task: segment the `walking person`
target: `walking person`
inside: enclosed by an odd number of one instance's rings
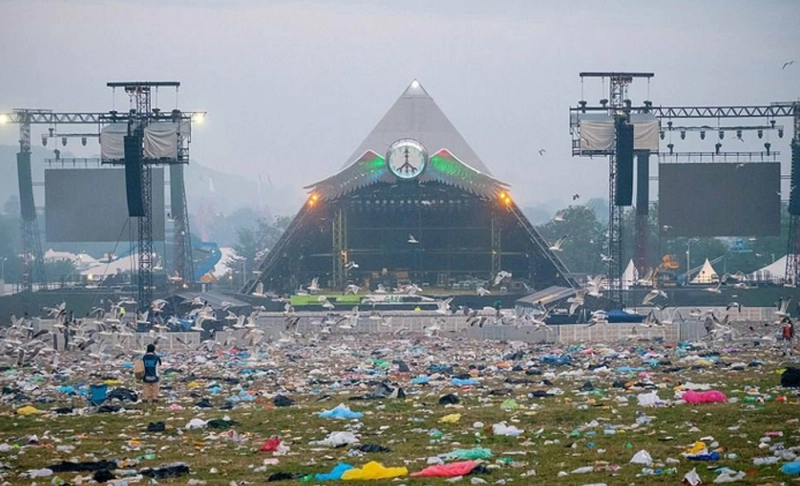
[[[161,364],[160,358],[155,352],[155,344],[149,344],[146,349],[146,354],[141,358],[144,366],[144,375],[142,379],[143,383],[143,402],[149,402],[154,403],[157,401],[159,392],[159,383],[158,368]]]
[[[783,341],[783,349],[785,355],[792,355],[794,347],[793,343],[794,331],[794,326],[792,321],[788,317],[784,319],[781,334]]]

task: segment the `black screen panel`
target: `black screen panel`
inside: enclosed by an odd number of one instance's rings
[[[662,235],[667,237],[760,236],[778,236],[780,232],[780,163],[690,163],[682,164],[659,164],[659,224]]]
[[[131,218],[127,228],[128,212],[125,169],[120,168],[104,168],[100,169],[45,169],[45,228],[46,240],[52,242],[116,242],[121,235],[121,241],[128,241],[130,235],[138,239],[136,218]],[[152,222],[153,240],[163,242],[165,233],[164,184],[164,173],[162,168],[152,168]],[[128,229],[132,226],[132,233]]]

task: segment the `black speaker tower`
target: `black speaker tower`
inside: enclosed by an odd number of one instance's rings
[[[618,206],[631,206],[633,201],[633,183],[634,161],[634,136],[633,125],[628,123],[623,119],[616,121],[616,191],[614,204]]]
[[[142,137],[139,135],[129,135],[124,137],[125,175],[126,190],[128,211],[129,217],[145,217],[145,212],[141,182],[142,168]]]

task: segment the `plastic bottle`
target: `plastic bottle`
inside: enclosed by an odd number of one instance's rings
[[[147,454],[138,456],[137,459],[138,460],[142,461],[143,460],[154,460],[158,457],[156,455],[151,453],[152,454]]]

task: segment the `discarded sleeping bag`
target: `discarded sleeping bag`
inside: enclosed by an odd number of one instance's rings
[[[788,367],[781,376],[781,385],[784,387],[800,387],[800,369],[791,367]]]
[[[456,462],[444,465],[436,465],[430,466],[418,472],[412,473],[410,477],[451,477],[462,476],[468,474],[478,465],[478,461],[463,461],[461,462]]]

